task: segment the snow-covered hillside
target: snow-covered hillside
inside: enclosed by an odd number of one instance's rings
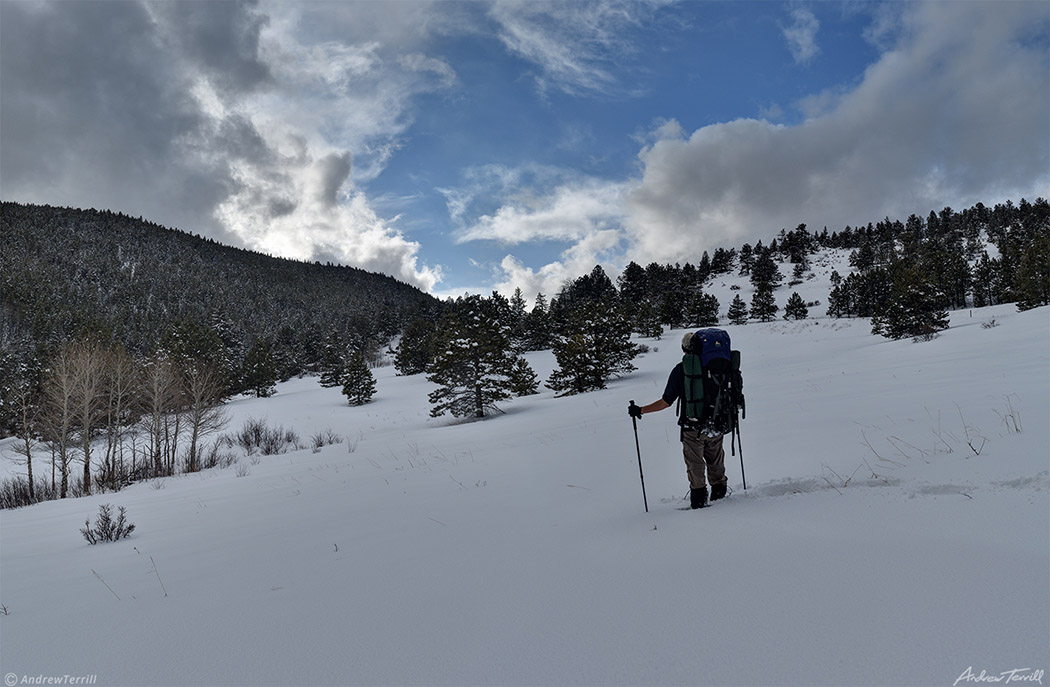
[[[679,511],[687,486],[673,411],[644,416],[638,434],[650,512],[644,513],[628,400],[647,403],[658,397],[678,356],[679,332],[670,332],[636,363],[640,369],[601,392],[556,399],[551,392],[506,403],[504,415],[471,422],[429,418],[426,380],[379,368],[376,400],[358,409],[311,378],[283,383],[274,399],[240,399],[231,404],[231,431],[252,417],[296,430],[303,439],[330,427],[344,443],[241,461],[238,466],[134,486],[124,491],[0,512],[0,672],[15,677],[96,675],[98,685],[559,684],[954,684],[963,676],[1050,669],[1050,308],[1017,313],[1012,305],[953,313],[951,328],[931,342],[891,341],[871,335],[869,321],[818,319],[727,327],[743,357],[747,415],[741,434],[748,488],[743,490],[739,456],[726,456],[732,495],[706,510]],[[104,503],[125,506],[137,528],[129,539],[90,547],[77,531]],[[550,352],[527,357],[543,379],[555,364]],[[804,299],[826,301],[826,290],[804,293]],[[792,288],[776,292],[781,307]],[[727,279],[721,308],[732,298]]]

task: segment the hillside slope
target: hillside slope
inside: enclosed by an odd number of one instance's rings
[[[735,346],[743,352],[748,414],[741,430],[748,489],[742,489],[739,456],[726,456],[732,495],[707,510],[679,511],[687,485],[672,411],[646,416],[637,429],[650,511],[644,513],[628,399],[649,402],[658,396],[678,355],[674,331],[637,362],[639,370],[601,392],[556,399],[550,391],[505,404],[506,414],[471,423],[429,418],[426,380],[379,368],[376,400],[357,409],[309,377],[282,384],[273,399],[239,399],[231,405],[234,429],[251,417],[296,430],[304,438],[329,427],[347,440],[313,452],[307,449],[106,494],[0,513],[0,604],[0,673],[98,675],[98,684],[312,684],[951,684],[963,675],[1049,668],[1050,490],[1049,308],[1017,313],[1011,305],[954,314],[951,328],[934,341],[919,344],[873,337],[866,320],[814,320],[729,327]],[[102,502],[125,506],[137,530],[120,543],[88,546],[76,531]],[[550,352],[528,354],[541,378],[554,366]]]
[[[210,326],[243,348],[259,338],[306,359],[295,361],[301,366],[314,362],[328,334],[352,331],[363,337],[396,335],[419,309],[436,307],[436,299],[394,278],[354,268],[280,259],[224,245],[193,235],[115,213],[3,202],[0,209],[0,325],[7,324],[15,335],[29,335],[37,342],[62,342],[87,333],[105,333],[137,353],[149,352],[179,319],[190,319]]]

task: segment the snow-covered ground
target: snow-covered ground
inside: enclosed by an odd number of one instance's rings
[[[637,427],[650,513],[644,513],[635,440],[626,405],[656,400],[677,358],[680,332],[670,332],[636,363],[640,370],[599,392],[559,399],[547,392],[505,404],[506,414],[471,422],[429,418],[426,379],[379,368],[376,400],[358,409],[311,378],[282,383],[275,398],[232,402],[230,431],[251,417],[296,430],[303,439],[330,427],[345,443],[268,457],[112,493],[0,512],[0,672],[16,683],[41,676],[96,676],[98,685],[609,684],[963,685],[1010,671],[1049,683],[1050,615],[1050,307],[1018,313],[1012,305],[952,313],[952,327],[928,343],[872,337],[868,320],[812,320],[727,327],[742,355],[748,413],[741,434],[748,489],[743,489],[739,456],[727,456],[732,495],[707,510],[679,511],[687,486],[673,410],[646,416]],[[125,541],[89,546],[77,531],[102,503],[125,506],[137,530]],[[546,351],[527,356],[543,380],[554,366],[553,355]],[[777,291],[781,306],[792,288]]]

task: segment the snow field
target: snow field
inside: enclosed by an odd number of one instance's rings
[[[641,369],[600,392],[558,399],[550,391],[506,404],[506,414],[478,422],[428,418],[426,379],[380,368],[375,401],[357,409],[313,379],[291,380],[272,398],[233,401],[229,432],[251,417],[296,430],[302,439],[331,427],[345,443],[279,455],[110,493],[0,513],[0,601],[10,613],[0,618],[0,673],[98,675],[97,684],[141,685],[514,684],[952,684],[971,666],[975,673],[1050,668],[1050,327],[1048,307],[1022,313],[1003,307],[953,313],[952,327],[932,342],[890,341],[871,335],[867,320],[814,320],[727,327],[742,355],[748,415],[741,428],[748,490],[741,487],[739,456],[726,455],[732,496],[699,513],[677,510],[688,487],[672,410],[646,416],[637,426],[650,512],[644,513],[628,399],[645,404],[657,398],[678,355],[679,331],[646,343],[656,349],[635,361]],[[126,506],[137,531],[121,542],[88,546],[77,531],[102,503]],[[527,356],[542,380],[554,366],[553,355],[545,351]],[[985,440],[979,456],[966,445],[966,429]],[[1023,425],[1019,434],[1002,421],[1011,406]]]

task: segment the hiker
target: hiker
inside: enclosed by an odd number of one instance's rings
[[[705,389],[708,397],[698,399],[692,413],[684,409],[680,412],[681,439],[686,470],[690,485],[690,507],[694,509],[706,506],[708,502],[708,482],[711,487],[710,500],[715,501],[724,498],[727,492],[727,478],[725,473],[723,435],[732,430],[731,408],[733,402],[711,399],[724,389],[728,400],[733,394],[728,387],[735,385],[737,396],[741,385],[737,380],[726,384],[725,379],[738,380],[739,374],[722,374],[717,385],[709,381]],[[689,409],[690,405],[686,392],[686,378],[685,365],[692,355],[699,358],[701,348],[699,339],[701,334],[712,331],[724,336],[724,352],[728,370],[729,350],[729,336],[720,330],[703,330],[697,333],[689,332],[682,339],[683,360],[672,369],[661,398],[645,406],[629,404],[629,416],[640,419],[643,414],[661,411],[680,401]],[[704,374],[707,380],[713,379],[706,368]],[[694,377],[701,376],[698,362]],[[723,346],[721,339],[716,345]],[[709,368],[714,369],[717,365],[712,364]]]

